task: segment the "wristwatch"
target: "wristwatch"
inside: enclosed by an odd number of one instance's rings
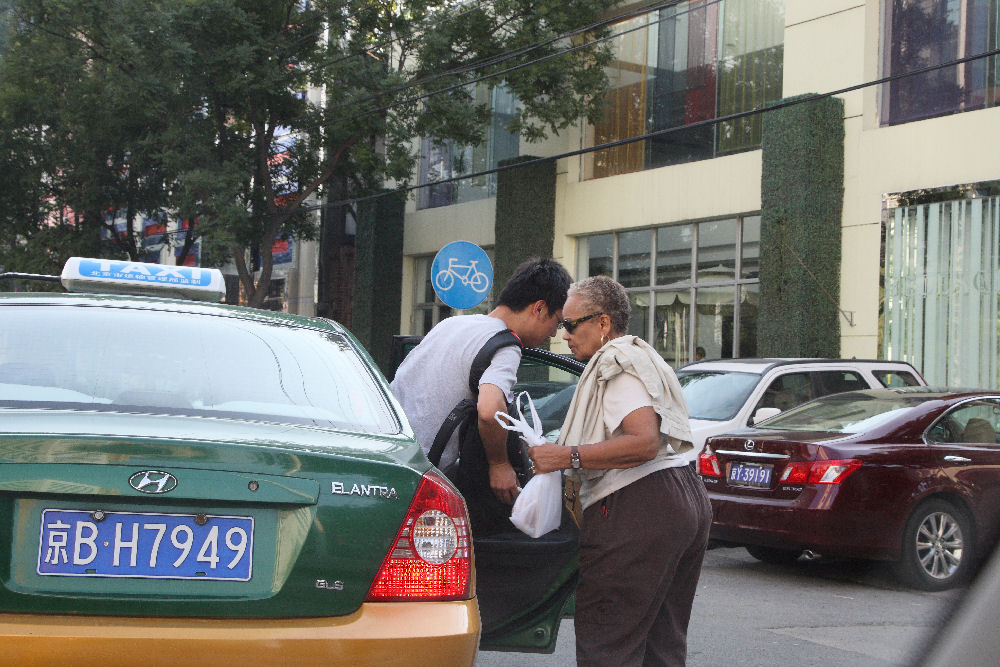
[[[582,465],[579,452],[579,446],[571,446],[570,451],[571,467],[574,469],[581,469]]]

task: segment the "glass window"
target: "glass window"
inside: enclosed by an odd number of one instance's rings
[[[755,108],[764,108],[766,103],[782,98],[784,17],[784,0],[725,0],[722,4],[722,16],[719,29],[718,95],[717,116],[725,116]],[[761,142],[761,114],[755,114],[721,123],[718,128],[717,152],[724,153],[757,148]]]
[[[897,195],[886,201],[882,346],[883,358],[907,361],[920,371],[929,384],[955,387],[1000,386],[1000,195],[1000,183],[995,182],[931,192]]]
[[[996,401],[978,400],[960,406],[947,414],[928,431],[927,438],[934,442],[982,444],[997,444],[1000,440],[1000,405]]]
[[[760,236],[761,216],[748,216],[743,219],[742,232],[742,240],[740,248],[742,256],[741,278],[759,278],[760,266]]]
[[[522,391],[527,391],[531,397],[542,425],[542,433],[550,440],[555,442],[571,402],[579,377],[573,373],[547,364],[540,360],[524,356],[517,372],[517,382],[512,389],[515,396]]]
[[[584,159],[584,178],[597,178],[714,157],[726,153],[760,147],[761,115],[673,131],[669,130],[764,106],[782,96],[784,0],[721,0],[712,3],[684,2],[615,24],[611,30],[618,36],[611,42],[615,60],[608,70],[610,89],[606,96],[607,112],[602,122],[588,129],[587,143],[591,146],[651,134],[648,138],[588,154]]]
[[[656,284],[667,286],[677,283],[689,284],[691,281],[692,249],[694,236],[694,225],[687,224],[661,227],[656,230],[656,246],[657,252],[656,275]]]
[[[581,257],[585,263],[581,268],[580,275],[589,276],[604,275],[609,277],[613,276],[613,257],[614,235],[610,233],[581,238]]]
[[[801,405],[767,421],[765,428],[801,431],[824,431],[844,433],[858,433],[875,428],[911,410],[927,399],[917,396],[906,396],[902,395],[885,398],[875,398],[867,397],[861,400],[854,396],[830,395],[806,405]]]
[[[609,89],[605,95],[606,111],[603,118],[599,123],[588,128],[589,146],[598,145],[640,135],[646,132],[645,108],[647,101],[648,78],[652,63],[648,59],[648,26],[655,13],[625,20],[611,28],[618,36],[611,43],[615,59],[613,66],[608,69]],[[597,178],[643,170],[644,146],[642,142],[632,142],[591,153],[585,158],[586,178]]]
[[[504,86],[489,87],[480,83],[474,89],[474,105],[490,105],[492,116],[485,140],[480,144],[473,146],[458,145],[451,141],[425,137],[421,142],[418,176],[421,187],[418,191],[417,202],[418,209],[432,208],[482,199],[496,195],[496,175],[491,174],[445,183],[437,182],[466,174],[483,172],[497,167],[500,161],[517,156],[519,152],[519,135],[506,129],[518,110],[516,99]]]
[[[433,286],[430,273],[434,257],[427,256],[414,258],[414,302],[412,335],[424,335],[440,320],[449,317],[452,313],[452,309],[437,298]]]
[[[738,221],[730,219],[706,222],[698,225],[698,247],[697,260],[698,282],[709,282],[732,281],[735,276],[737,247]]]
[[[648,292],[637,292],[630,295],[632,308],[630,316],[628,333],[637,336],[646,340],[648,333],[650,303],[649,299]]]
[[[655,326],[653,346],[670,365],[675,367],[688,363],[691,359],[689,350],[690,290],[681,291],[659,291],[655,293],[656,304],[655,317]]]
[[[996,49],[1000,40],[999,1],[995,0],[887,0],[883,30],[883,77],[919,70]],[[897,124],[934,116],[995,106],[1000,99],[1000,58],[993,56],[898,79],[883,85],[882,124]]]
[[[760,381],[761,376],[755,373],[681,370],[677,374],[689,407],[690,418],[697,419],[724,421],[732,419],[743,406]]]
[[[757,320],[760,298],[760,283],[752,283],[739,285],[740,299],[738,306],[738,314],[737,323],[739,331],[739,339],[738,356],[745,357],[757,357]]]
[[[695,331],[696,358],[700,350],[704,357],[713,358],[727,358],[732,357],[735,316],[734,305],[735,285],[731,284],[723,287],[704,287],[696,290]]]
[[[847,371],[821,371],[815,373],[816,387],[815,397],[847,391],[869,389],[868,385],[860,376],[853,372]]]
[[[584,237],[579,240],[580,277],[608,273],[600,270],[611,264],[617,265],[618,279],[630,292],[634,310],[629,332],[647,339],[671,365],[678,366],[700,358],[727,358],[756,355],[756,322],[759,299],[759,272],[756,267],[746,272],[742,267],[743,257],[750,256],[754,264],[759,254],[759,214],[744,218],[731,218]],[[651,247],[655,249],[654,284],[650,286]],[[750,249],[741,246],[740,238],[749,239]],[[697,275],[692,275],[693,266],[698,266]]]
[[[916,386],[920,384],[914,375],[908,372],[891,370],[875,370],[871,372],[884,387],[891,388],[911,386]]]
[[[628,287],[648,286],[650,282],[650,262],[652,234],[651,230],[645,230],[620,233],[618,237],[619,241],[618,252],[618,280],[623,286]]]
[[[789,373],[774,379],[767,388],[758,404],[754,409],[754,413],[761,408],[766,407],[776,408],[784,411],[801,404],[814,398],[809,373]]]
[[[386,403],[370,369],[347,340],[335,333],[212,314],[183,313],[115,307],[23,306],[5,308],[0,336],[0,403],[16,407],[27,404],[50,408],[185,415],[230,419],[250,419],[370,432],[395,433],[400,428],[391,409]],[[128,332],[131,344],[108,345],[108,332]],[[184,345],[184,371],[177,372],[176,344]]]

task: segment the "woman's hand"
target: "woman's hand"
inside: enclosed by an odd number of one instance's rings
[[[534,472],[537,474],[542,474],[554,471],[565,469],[570,467],[570,451],[569,447],[553,444],[544,444],[527,448],[528,455],[534,464]]]

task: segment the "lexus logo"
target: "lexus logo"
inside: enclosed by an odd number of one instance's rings
[[[755,444],[756,443],[752,440],[748,440],[744,442],[744,447],[746,451],[753,451]]]
[[[137,472],[129,478],[130,485],[136,490],[143,493],[152,494],[160,494],[169,492],[176,488],[178,484],[177,478],[171,474],[160,471],[149,470]]]

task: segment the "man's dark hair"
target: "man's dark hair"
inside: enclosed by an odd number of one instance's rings
[[[550,258],[532,258],[519,265],[506,283],[498,298],[498,305],[503,305],[514,311],[520,311],[539,300],[544,301],[550,314],[564,306],[572,279],[566,269],[558,262]]]

